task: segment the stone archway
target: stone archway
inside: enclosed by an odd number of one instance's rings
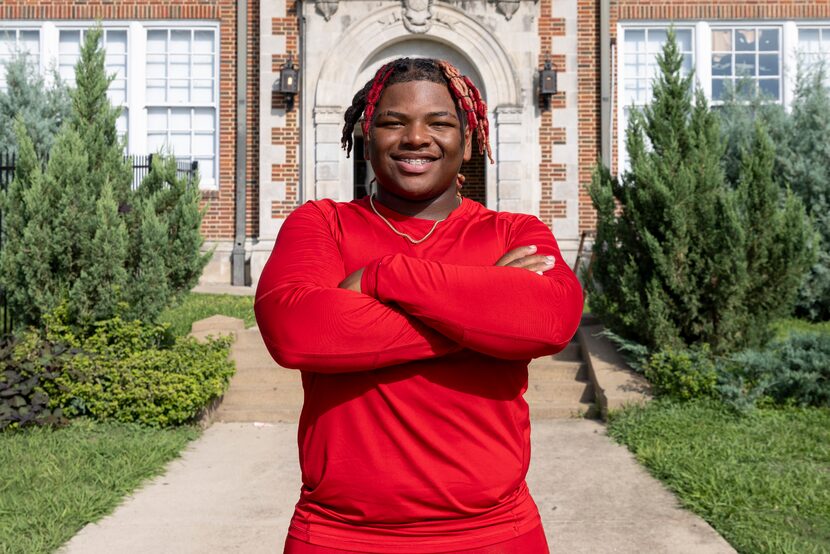
[[[486,28],[459,9],[445,5],[434,5],[433,23],[427,32],[412,34],[402,21],[401,8],[392,6],[374,11],[346,28],[326,55],[320,57],[318,67],[307,65],[306,97],[307,121],[313,124],[304,137],[304,179],[306,198],[331,198],[342,201],[352,198],[353,166],[340,151],[340,132],[343,114],[356,90],[372,75],[379,65],[399,55],[408,45],[419,44],[417,55],[440,55],[457,64],[461,71],[480,78],[481,88],[490,108],[491,141],[497,164],[485,166],[486,201],[489,208],[533,213],[538,210],[535,189],[538,178],[534,171],[535,163],[527,155],[538,143],[538,132],[532,103],[524,92],[507,51]]]

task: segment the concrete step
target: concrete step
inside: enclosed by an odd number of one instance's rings
[[[299,419],[300,411],[300,407],[287,407],[283,408],[266,410],[248,409],[226,409],[224,406],[216,413],[214,421],[230,423],[231,422],[252,422],[275,423],[285,422],[288,423],[296,423]]]
[[[535,401],[555,401],[561,403],[593,402],[595,397],[593,387],[590,383],[585,383],[576,381],[572,382],[556,381],[558,382],[538,383],[531,383],[528,388],[524,396],[528,403]]]
[[[532,382],[535,379],[587,380],[588,380],[588,365],[580,362],[562,361],[558,361],[547,359],[536,359],[531,362],[529,366],[529,378]]]
[[[545,402],[541,403],[533,403],[529,405],[530,410],[531,420],[563,419],[568,418],[596,418],[600,415],[594,403],[590,402],[571,403],[563,404],[551,402]]]
[[[563,350],[551,357],[559,361],[582,361],[582,357],[579,344],[576,340],[572,340]]]
[[[303,398],[303,392],[301,387],[271,387],[267,388],[257,387],[231,387],[225,394],[222,402],[222,406],[267,406],[298,405],[302,404]]]

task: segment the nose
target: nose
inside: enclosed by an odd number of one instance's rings
[[[429,145],[432,139],[427,126],[421,122],[413,121],[406,126],[401,140],[402,144],[411,148],[418,148]]]

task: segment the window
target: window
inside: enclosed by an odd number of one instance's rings
[[[659,71],[656,59],[667,40],[667,28],[644,28],[642,29],[625,29],[624,34],[623,74],[624,91],[623,105],[627,107],[632,105],[643,106],[651,100],[652,81]],[[690,72],[693,66],[693,38],[691,29],[675,29],[676,38],[680,52],[683,57],[682,71],[685,76]]]
[[[148,114],[148,126],[147,143],[150,151],[161,149],[171,152],[179,159],[199,162],[201,181],[204,186],[216,186],[216,112],[216,38],[214,30],[186,29],[152,29],[147,31],[146,81],[146,99]]]
[[[122,112],[117,121],[118,134],[126,139],[128,135],[128,114],[127,75],[128,62],[127,55],[127,30],[106,29],[103,35],[105,55],[105,66],[108,74],[114,74],[115,78],[108,89],[108,96],[113,105],[122,107]],[[71,86],[75,86],[75,73],[74,68],[80,57],[81,48],[88,29],[60,29],[59,34],[58,57],[58,70],[62,80]]]
[[[7,87],[6,78],[6,63],[10,61],[17,52],[22,52],[31,58],[34,63],[40,64],[40,38],[38,30],[9,29],[4,29],[0,28],[0,90],[5,91]]]
[[[781,72],[781,28],[776,28],[748,27],[713,28],[711,34],[711,76],[712,80],[711,99],[715,102],[725,99],[728,90],[740,91],[739,85],[745,79],[757,85],[759,93],[777,102],[782,100]]]
[[[623,40],[621,56],[621,110],[622,119],[618,128],[621,137],[624,137],[632,107],[643,107],[652,99],[652,83],[659,70],[657,55],[661,53],[668,37],[668,27],[646,27],[644,28],[625,28],[623,32]],[[687,76],[694,66],[693,45],[693,30],[689,28],[675,28],[676,42],[683,58],[682,73]],[[617,150],[620,154],[619,168],[628,168],[628,157],[624,147]]]
[[[826,83],[830,87],[830,27],[805,27],[798,30],[798,50],[803,62],[809,67],[820,61],[824,61],[825,65],[826,77]]]

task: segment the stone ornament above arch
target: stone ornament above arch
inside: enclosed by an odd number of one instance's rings
[[[405,27],[399,6],[391,6],[378,10],[348,28],[343,34],[334,51],[328,54],[320,72],[315,92],[314,106],[349,106],[355,92],[354,87],[355,79],[365,61],[373,58],[376,54],[389,45],[412,38],[412,34]],[[477,69],[482,79],[482,85],[489,105],[493,108],[504,105],[517,106],[522,104],[522,89],[506,50],[486,28],[457,8],[441,4],[434,4],[431,8],[433,12],[432,25],[428,32],[418,35],[423,39],[433,40],[444,43],[456,50],[463,52]],[[350,60],[355,60],[355,65],[343,63],[342,52],[348,52]]]

